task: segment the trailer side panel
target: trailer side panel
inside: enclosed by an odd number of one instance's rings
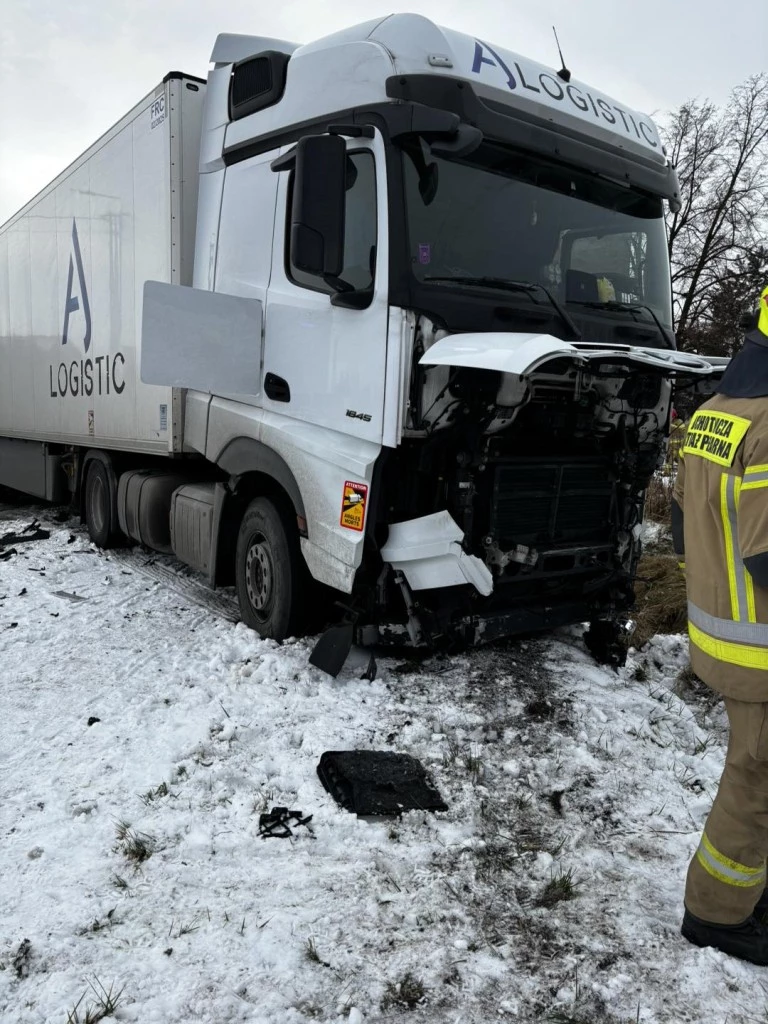
[[[184,89],[184,79],[169,79],[148,96],[0,230],[0,436],[162,454],[182,450],[182,428],[178,420],[183,404],[170,388],[146,386],[140,382],[139,343],[143,283],[148,279],[191,284],[191,267],[181,257],[179,239],[194,230],[197,185],[195,175],[183,176],[179,154],[182,129],[197,138],[183,140],[186,152],[198,146],[204,87],[185,93],[183,128],[180,103],[171,103],[171,90]],[[182,216],[192,216],[187,233],[180,222]]]

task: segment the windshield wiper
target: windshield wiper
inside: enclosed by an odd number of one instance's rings
[[[451,276],[425,275],[423,280],[430,281],[451,282],[460,284],[477,285],[532,294],[539,291],[544,293],[552,306],[573,335],[572,341],[581,339],[581,332],[569,314],[548,288],[541,284],[490,276],[480,276],[476,277],[463,275]]]
[[[589,301],[573,300],[573,304],[576,304],[596,309],[602,309],[610,311],[633,312],[636,310],[644,310],[648,312],[652,318],[658,330],[664,339],[668,341],[668,333],[651,306],[643,303],[625,303],[614,300],[600,301]]]
[[[427,281],[435,281],[482,285],[490,287],[496,287],[514,291],[526,291],[533,290],[537,287],[527,282],[517,281],[499,277],[489,276],[449,275],[425,275],[423,279]]]

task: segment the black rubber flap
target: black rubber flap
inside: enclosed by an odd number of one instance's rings
[[[19,533],[8,532],[0,537],[0,548],[17,544],[50,538],[50,531],[41,528],[36,520]]]
[[[343,808],[360,815],[395,815],[407,810],[446,810],[447,806],[419,761],[412,756],[388,751],[358,751],[323,752],[317,770],[323,786]]]
[[[309,661],[312,665],[319,668],[335,678],[341,671],[352,648],[354,637],[354,626],[350,623],[344,623],[339,625],[330,627],[320,638],[310,654]]]

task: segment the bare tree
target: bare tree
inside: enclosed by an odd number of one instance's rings
[[[751,252],[740,255],[712,290],[706,307],[699,318],[690,325],[685,338],[689,347],[703,354],[733,356],[741,346],[745,331],[755,326],[755,310],[759,294],[768,282],[768,245],[757,245]]]
[[[682,348],[693,346],[712,322],[713,302],[718,295],[722,306],[724,281],[743,282],[750,266],[748,256],[763,247],[768,219],[768,73],[752,76],[733,91],[727,105],[721,109],[708,102],[690,101],[671,114],[664,133],[668,155],[677,168],[681,189],[681,209],[669,218],[669,242],[677,335]]]

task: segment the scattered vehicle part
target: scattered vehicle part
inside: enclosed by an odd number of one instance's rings
[[[345,809],[359,815],[399,815],[408,810],[447,810],[447,806],[421,763],[410,755],[390,751],[352,750],[348,751],[326,752],[322,755],[317,769],[319,778],[327,792]]]
[[[272,838],[293,838],[293,829],[299,826],[309,826],[313,816],[309,815],[305,816],[301,811],[288,809],[287,807],[275,806],[268,812],[259,815],[259,834],[263,839]],[[313,833],[309,829],[310,836]]]

